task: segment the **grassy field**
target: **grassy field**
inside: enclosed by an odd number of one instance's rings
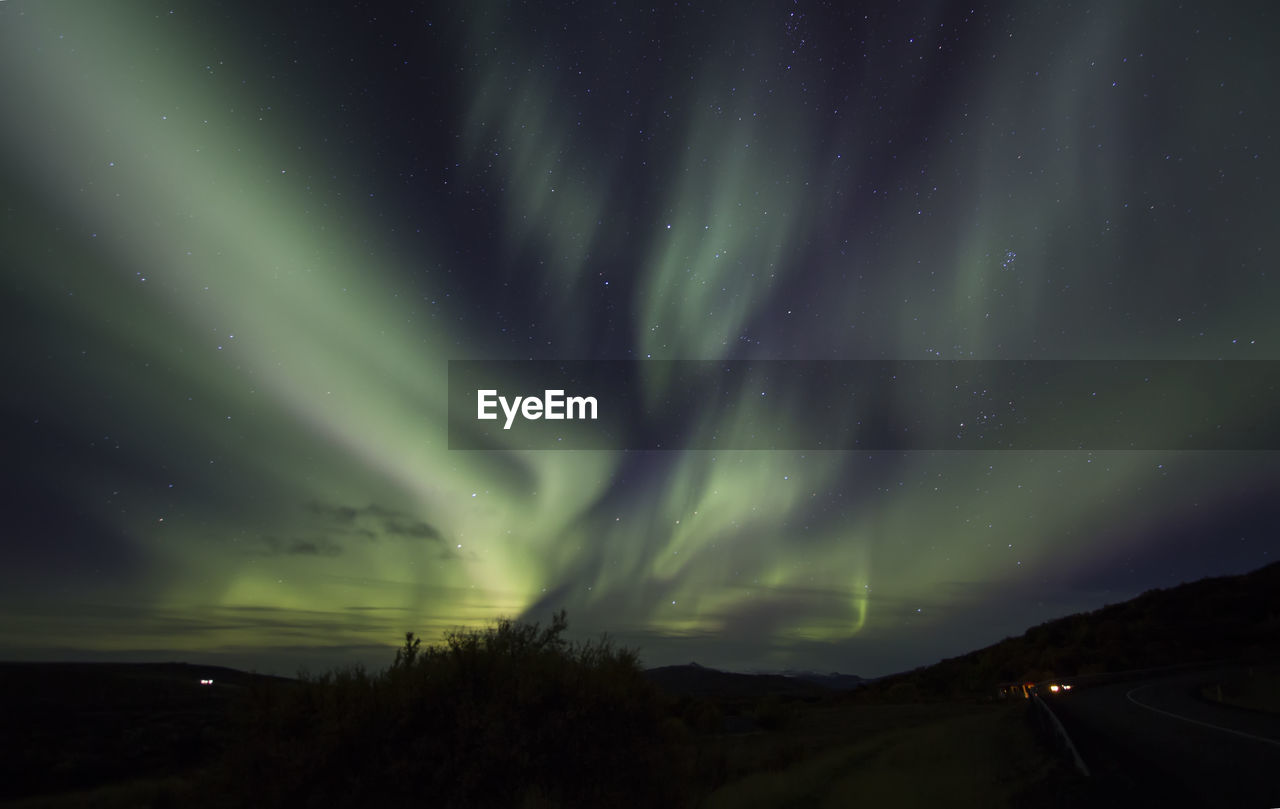
[[[1256,666],[1215,683],[1207,684],[1201,692],[1206,699],[1252,710],[1280,714],[1280,665]]]
[[[94,790],[104,785],[132,781],[171,780],[173,775],[208,765],[227,744],[229,709],[241,685],[254,676],[227,669],[170,664],[12,664],[0,664],[0,801],[13,800],[21,796]],[[214,686],[201,687],[199,680],[216,677]],[[151,805],[146,800],[107,805]]]
[[[694,741],[696,784],[688,805],[709,808],[892,806],[1058,807],[1086,800],[1087,786],[1035,736],[1022,702],[1004,704],[864,705],[770,701],[763,709],[780,722],[774,730],[698,735]],[[15,809],[111,809],[210,805],[201,800],[201,771],[194,769],[183,775],[136,779],[92,789],[29,798],[2,804]]]
[[[0,803],[6,809],[173,809],[198,805],[199,773],[194,771],[183,775],[134,780],[93,788],[31,797]]]
[[[1055,806],[1066,796],[1078,794],[1086,786],[1036,737],[1026,715],[1026,702],[995,704],[797,706],[788,724],[774,733],[760,733],[710,742],[709,755],[722,754],[730,779],[707,797],[705,807],[725,807],[964,806],[986,807]]]

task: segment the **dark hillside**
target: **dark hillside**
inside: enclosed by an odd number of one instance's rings
[[[121,780],[174,772],[206,764],[221,751],[229,732],[229,706],[250,683],[278,680],[222,667],[172,663],[142,664],[106,663],[4,663],[0,665],[0,713],[4,718],[0,741],[0,800],[48,791],[73,789]],[[201,679],[213,679],[213,685],[201,686]]]
[[[803,679],[776,674],[748,674],[719,671],[693,663],[648,669],[644,676],[666,693],[675,696],[746,698],[770,696],[791,697],[817,697],[829,694],[831,689]]]
[[[997,683],[1015,681],[1036,682],[1055,677],[1096,674],[1219,661],[1266,661],[1280,655],[1280,562],[1246,574],[1208,578],[1166,589],[1151,590],[1127,602],[1050,621],[988,647],[879,681],[858,692],[862,699],[900,701],[966,698],[994,696]]]

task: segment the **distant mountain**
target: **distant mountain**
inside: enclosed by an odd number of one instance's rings
[[[1154,589],[1126,602],[1050,621],[980,650],[911,671],[882,678],[858,692],[861,698],[900,701],[961,698],[994,694],[997,683],[1017,681],[1036,682],[1055,677],[1115,672],[1216,661],[1265,661],[1280,658],[1280,561],[1246,574],[1203,579],[1166,589]]]
[[[740,673],[719,671],[693,663],[648,669],[644,675],[662,690],[676,696],[758,697],[765,696],[821,696],[833,690],[846,690],[862,684],[863,680],[853,675],[825,674],[803,671],[790,671],[779,673]]]
[[[824,673],[809,671],[785,670],[777,673],[782,676],[815,684],[831,690],[851,690],[866,684],[867,680],[856,675],[843,674],[836,672]]]
[[[823,689],[813,684],[784,677],[780,675],[746,674],[719,671],[693,663],[648,669],[644,675],[664,692],[677,696],[755,697],[773,695],[805,696],[818,694]]]

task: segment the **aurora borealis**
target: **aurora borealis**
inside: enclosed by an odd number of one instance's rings
[[[883,360],[1111,359],[1280,360],[1276,229],[1273,9],[1265,3],[914,3],[889,9],[807,3],[530,6],[496,3],[338,7],[9,0],[0,4],[0,188],[3,194],[6,519],[0,549],[0,648],[7,657],[207,660],[282,672],[355,660],[383,666],[399,636],[566,608],[575,634],[610,632],[655,665],[689,661],[735,669],[815,668],[876,676],[964,652],[1048,619],[1204,576],[1251,570],[1280,555],[1279,458],[1268,452],[453,451],[446,438],[448,360]],[[777,391],[772,405],[782,426],[812,418],[802,397]],[[657,362],[641,387],[656,402],[671,393]],[[708,416],[698,428],[729,437],[749,426]]]

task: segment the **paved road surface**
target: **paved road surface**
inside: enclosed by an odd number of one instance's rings
[[[1213,681],[1220,672],[1200,671],[1156,678],[1088,687],[1081,684],[1065,695],[1047,695],[1046,701],[1069,732],[1087,766],[1129,805],[1227,807],[1280,807],[1280,716],[1216,705],[1198,698],[1198,685]]]

